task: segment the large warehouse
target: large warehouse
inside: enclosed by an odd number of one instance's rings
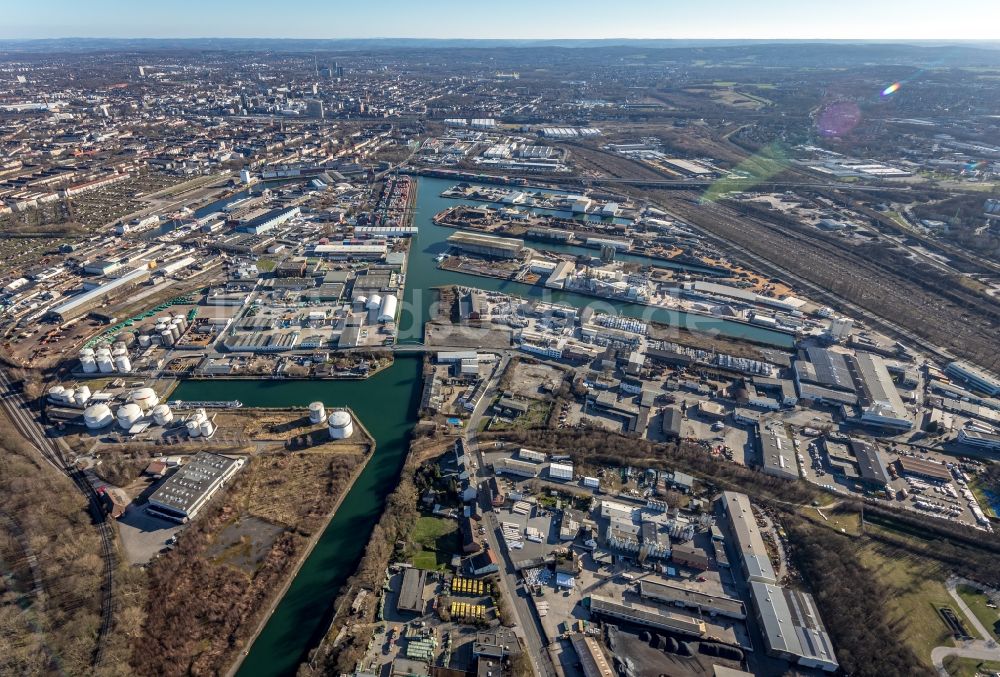
[[[175,472],[149,497],[147,511],[170,520],[185,523],[194,517],[224,484],[244,465],[245,461],[242,457],[232,458],[209,452],[199,452]]]
[[[857,352],[852,362],[855,366],[859,389],[862,396],[862,423],[884,428],[907,430],[911,429],[913,424],[882,358],[877,355],[866,352]]]
[[[749,498],[746,494],[727,491],[721,496],[730,521],[736,547],[740,554],[744,573],[748,581],[771,583],[776,583],[777,579],[754,516]]]
[[[71,297],[63,303],[54,307],[49,311],[49,315],[62,323],[86,314],[95,309],[111,298],[123,294],[131,288],[148,280],[151,272],[145,266],[131,271],[117,278],[77,295]]]
[[[757,615],[769,654],[787,659],[807,668],[817,668],[831,672],[836,671],[839,667],[830,638],[826,631],[811,595],[799,591],[759,582],[751,582],[751,593]]]
[[[479,255],[496,258],[506,258],[511,259],[519,257],[524,249],[524,242],[520,239],[489,236],[475,233],[457,232],[447,238],[448,244],[455,248]]]

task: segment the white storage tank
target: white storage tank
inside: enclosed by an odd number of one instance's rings
[[[174,417],[172,412],[167,404],[157,404],[152,410],[152,414],[154,421],[157,425],[164,426],[172,422]]]
[[[84,412],[84,421],[87,428],[91,430],[97,430],[108,426],[115,420],[109,407],[103,403],[99,403],[90,406]]]
[[[141,334],[138,338],[138,343],[141,348],[146,348],[150,347],[151,343],[151,337],[147,334]]]
[[[192,419],[186,422],[185,426],[189,437],[194,438],[199,437],[201,434],[200,424],[196,420]]]
[[[73,388],[68,388],[63,392],[62,397],[62,401],[68,404],[76,404],[76,392]]]
[[[204,408],[198,408],[195,412],[194,418],[200,423],[208,419],[207,414]]]
[[[309,407],[309,419],[311,423],[316,424],[322,423],[326,417],[325,408],[323,403],[318,401],[310,404]]]
[[[171,323],[168,330],[175,342],[180,337],[181,331],[179,325],[174,323]]]
[[[362,308],[365,308],[368,301],[367,296],[362,295],[355,298],[354,303]]]
[[[338,410],[330,414],[328,421],[328,428],[331,439],[345,439],[353,436],[353,422],[350,414],[344,410]]]
[[[200,423],[199,427],[200,431],[202,437],[206,438],[210,438],[214,434],[215,430],[214,425],[212,421],[206,419]]]
[[[133,403],[127,403],[118,408],[117,415],[117,420],[120,427],[126,430],[130,429],[142,416],[142,411],[139,406]]]
[[[136,404],[144,411],[149,411],[158,405],[159,401],[158,397],[153,389],[148,387],[141,387],[130,392],[129,400]]]
[[[87,348],[82,350],[79,357],[82,371],[88,374],[96,373],[98,371],[98,367],[94,351],[91,349]]]
[[[160,334],[161,338],[161,342],[163,346],[173,346],[175,342],[175,338],[172,332],[168,329],[164,329]]]
[[[110,353],[102,354],[99,353],[97,357],[97,365],[100,373],[113,373],[115,370],[114,363],[111,358]]]
[[[76,394],[75,398],[77,403],[81,405],[85,404],[90,399],[92,394],[89,386],[85,385],[80,385],[76,390]]]
[[[367,302],[365,307],[369,310],[375,310],[379,309],[382,303],[382,298],[377,294],[373,294]]]
[[[396,295],[389,294],[383,300],[380,309],[378,319],[379,322],[393,322],[395,319],[398,301]]]
[[[120,372],[126,373],[131,371],[131,364],[129,358],[127,354],[115,356],[114,365],[116,369]]]

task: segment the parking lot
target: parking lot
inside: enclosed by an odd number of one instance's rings
[[[130,564],[135,565],[146,564],[163,550],[170,547],[168,542],[184,527],[179,524],[149,515],[142,506],[130,504],[117,523],[124,553]]]

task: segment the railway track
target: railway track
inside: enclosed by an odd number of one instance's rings
[[[112,543],[113,533],[97,494],[93,487],[82,472],[67,462],[57,444],[45,434],[43,427],[33,416],[29,407],[20,391],[14,388],[9,376],[5,370],[0,369],[0,406],[17,431],[39,454],[43,461],[71,479],[78,489],[88,500],[89,509],[100,537],[104,567],[101,590],[101,619],[97,640],[91,661],[93,666],[99,666],[103,659],[106,641],[112,630],[114,607],[114,570],[116,563],[115,551]]]
[[[752,268],[765,274],[794,281],[809,293],[812,298],[849,311],[890,335],[919,347],[943,360],[955,359],[954,354],[910,330],[870,311],[836,293],[829,290],[749,250],[726,236],[699,224],[697,215],[675,203],[669,205],[661,201],[660,205],[673,217],[684,221],[729,253],[736,260],[742,260]],[[735,219],[737,223],[741,220],[751,220],[714,205],[708,205],[717,221]],[[783,236],[787,235],[801,244],[806,244],[807,238],[800,234],[790,234],[782,231]],[[778,251],[784,243],[775,242],[771,243]],[[698,194],[691,192],[689,197],[696,198]],[[866,269],[871,265],[865,262]]]

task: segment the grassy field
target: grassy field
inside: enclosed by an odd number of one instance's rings
[[[422,548],[413,554],[411,563],[417,568],[431,570],[443,570],[450,562],[452,555],[460,549],[458,526],[454,520],[427,516],[423,516],[418,519],[413,532],[413,542]]]
[[[926,665],[930,666],[930,651],[937,646],[953,646],[953,641],[948,628],[936,609],[945,606],[951,607],[971,632],[971,627],[948,593],[944,583],[948,573],[935,563],[918,556],[909,555],[873,542],[867,542],[857,552],[863,563],[890,593],[888,615],[890,621],[898,625],[903,639]],[[878,528],[867,525],[866,529]]]
[[[958,585],[956,589],[959,595],[965,602],[980,621],[992,634],[992,638],[1000,638],[998,631],[1000,628],[1000,614],[996,608],[991,608],[986,605],[989,599],[982,591],[972,586],[966,585]]]
[[[960,658],[956,656],[949,656],[944,660],[943,664],[948,674],[954,677],[974,677],[979,674],[993,674],[1000,671],[1000,662],[982,661],[975,659]]]

